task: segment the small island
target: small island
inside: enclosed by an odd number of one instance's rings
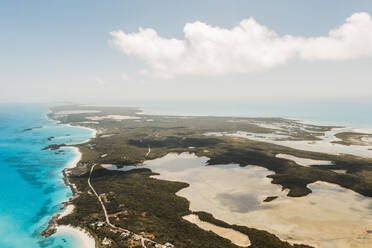
[[[57,150],[62,147],[66,146],[67,145],[63,143],[64,144],[52,144],[47,146],[42,149],[43,150]]]
[[[270,202],[278,198],[278,196],[270,196],[266,197],[263,201],[264,202]]]
[[[42,128],[42,126],[36,126],[38,127],[27,128],[23,130],[22,131],[22,132],[26,132],[31,131],[33,130]]]

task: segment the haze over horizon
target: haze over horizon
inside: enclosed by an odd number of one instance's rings
[[[240,247],[291,248],[371,248],[372,229],[372,0],[187,0],[78,0],[49,1],[43,0],[4,0],[0,5],[0,232],[0,248],[131,248],[146,247],[169,248],[236,248]]]
[[[135,104],[157,102],[240,102],[286,102],[369,102],[372,97],[372,70],[372,3],[367,0],[352,2],[344,0],[335,3],[320,1],[253,1],[221,1],[161,1],[111,1],[107,3],[100,1],[70,1],[46,3],[42,1],[6,1],[0,10],[1,44],[0,49],[1,83],[0,102],[49,102],[68,101],[80,103],[123,104]]]

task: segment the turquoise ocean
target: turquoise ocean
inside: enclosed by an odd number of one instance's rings
[[[67,200],[72,194],[70,188],[64,184],[61,171],[75,158],[76,154],[72,149],[65,148],[60,152],[48,150],[42,150],[45,146],[55,143],[63,143],[70,144],[79,143],[90,138],[92,134],[90,130],[58,124],[46,118],[49,106],[41,104],[0,104],[0,248],[18,248],[61,247],[66,248],[79,247],[79,240],[71,235],[58,233],[46,239],[38,234],[47,226],[52,215],[59,212],[63,201]],[[52,140],[47,139],[52,136],[56,138]],[[32,130],[24,131],[28,128],[33,128]]]

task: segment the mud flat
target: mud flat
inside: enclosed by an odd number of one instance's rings
[[[372,238],[372,199],[363,196],[352,191],[333,184],[318,182],[309,185],[313,193],[305,197],[293,198],[285,196],[287,192],[281,190],[280,186],[272,184],[270,179],[265,176],[272,174],[266,169],[255,166],[240,167],[236,165],[205,166],[208,158],[204,157],[199,158],[191,154],[185,153],[181,155],[169,154],[162,158],[150,161],[146,161],[145,166],[160,174],[155,178],[189,183],[190,187],[180,190],[177,194],[186,198],[190,201],[190,210],[210,212],[216,218],[231,224],[236,224],[266,230],[291,243],[302,243],[324,248],[338,247],[342,248],[361,247],[368,247]],[[279,196],[271,202],[263,202],[269,196]]]
[[[332,161],[322,160],[317,160],[302,158],[291,155],[285,154],[277,154],[276,157],[294,161],[297,164],[303,166],[308,167],[312,165],[331,165],[333,164]]]
[[[372,151],[371,153],[372,146],[353,145],[349,145],[339,144],[337,142],[341,141],[336,135],[347,130],[352,130],[354,129],[339,128],[335,128],[330,131],[326,132],[324,136],[320,136],[321,140],[313,141],[315,140],[291,140],[287,139],[281,135],[273,133],[262,135],[264,134],[259,134],[259,135],[241,131],[231,133],[217,132],[208,132],[203,135],[210,136],[218,136],[216,137],[227,136],[233,137],[246,138],[252,140],[271,143],[288,147],[301,150],[324,153],[332,154],[336,155],[343,154],[349,154],[368,158],[372,158]]]
[[[201,221],[197,215],[191,214],[190,215],[184,216],[183,219],[184,219],[194,224],[195,224],[202,229],[207,231],[211,231],[219,235],[220,236],[230,240],[233,243],[239,246],[244,247],[248,247],[251,243],[248,236],[232,229],[228,228],[220,227],[210,223],[203,221]]]

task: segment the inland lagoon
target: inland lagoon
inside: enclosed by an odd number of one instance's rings
[[[319,247],[329,248],[334,247],[346,248],[355,247],[366,247],[372,238],[372,199],[363,196],[352,191],[333,184],[318,182],[309,185],[312,193],[303,197],[286,197],[287,191],[282,191],[281,186],[273,184],[267,176],[273,173],[262,167],[252,165],[243,167],[233,164],[207,166],[207,157],[197,157],[191,153],[169,154],[164,157],[146,162],[144,166],[160,174],[154,178],[188,183],[190,186],[176,193],[190,200],[190,208],[194,211],[204,211],[212,214],[216,218],[231,224],[235,224],[267,230],[277,235],[282,239],[292,243],[303,243]],[[276,197],[271,201],[264,201],[269,197]]]

